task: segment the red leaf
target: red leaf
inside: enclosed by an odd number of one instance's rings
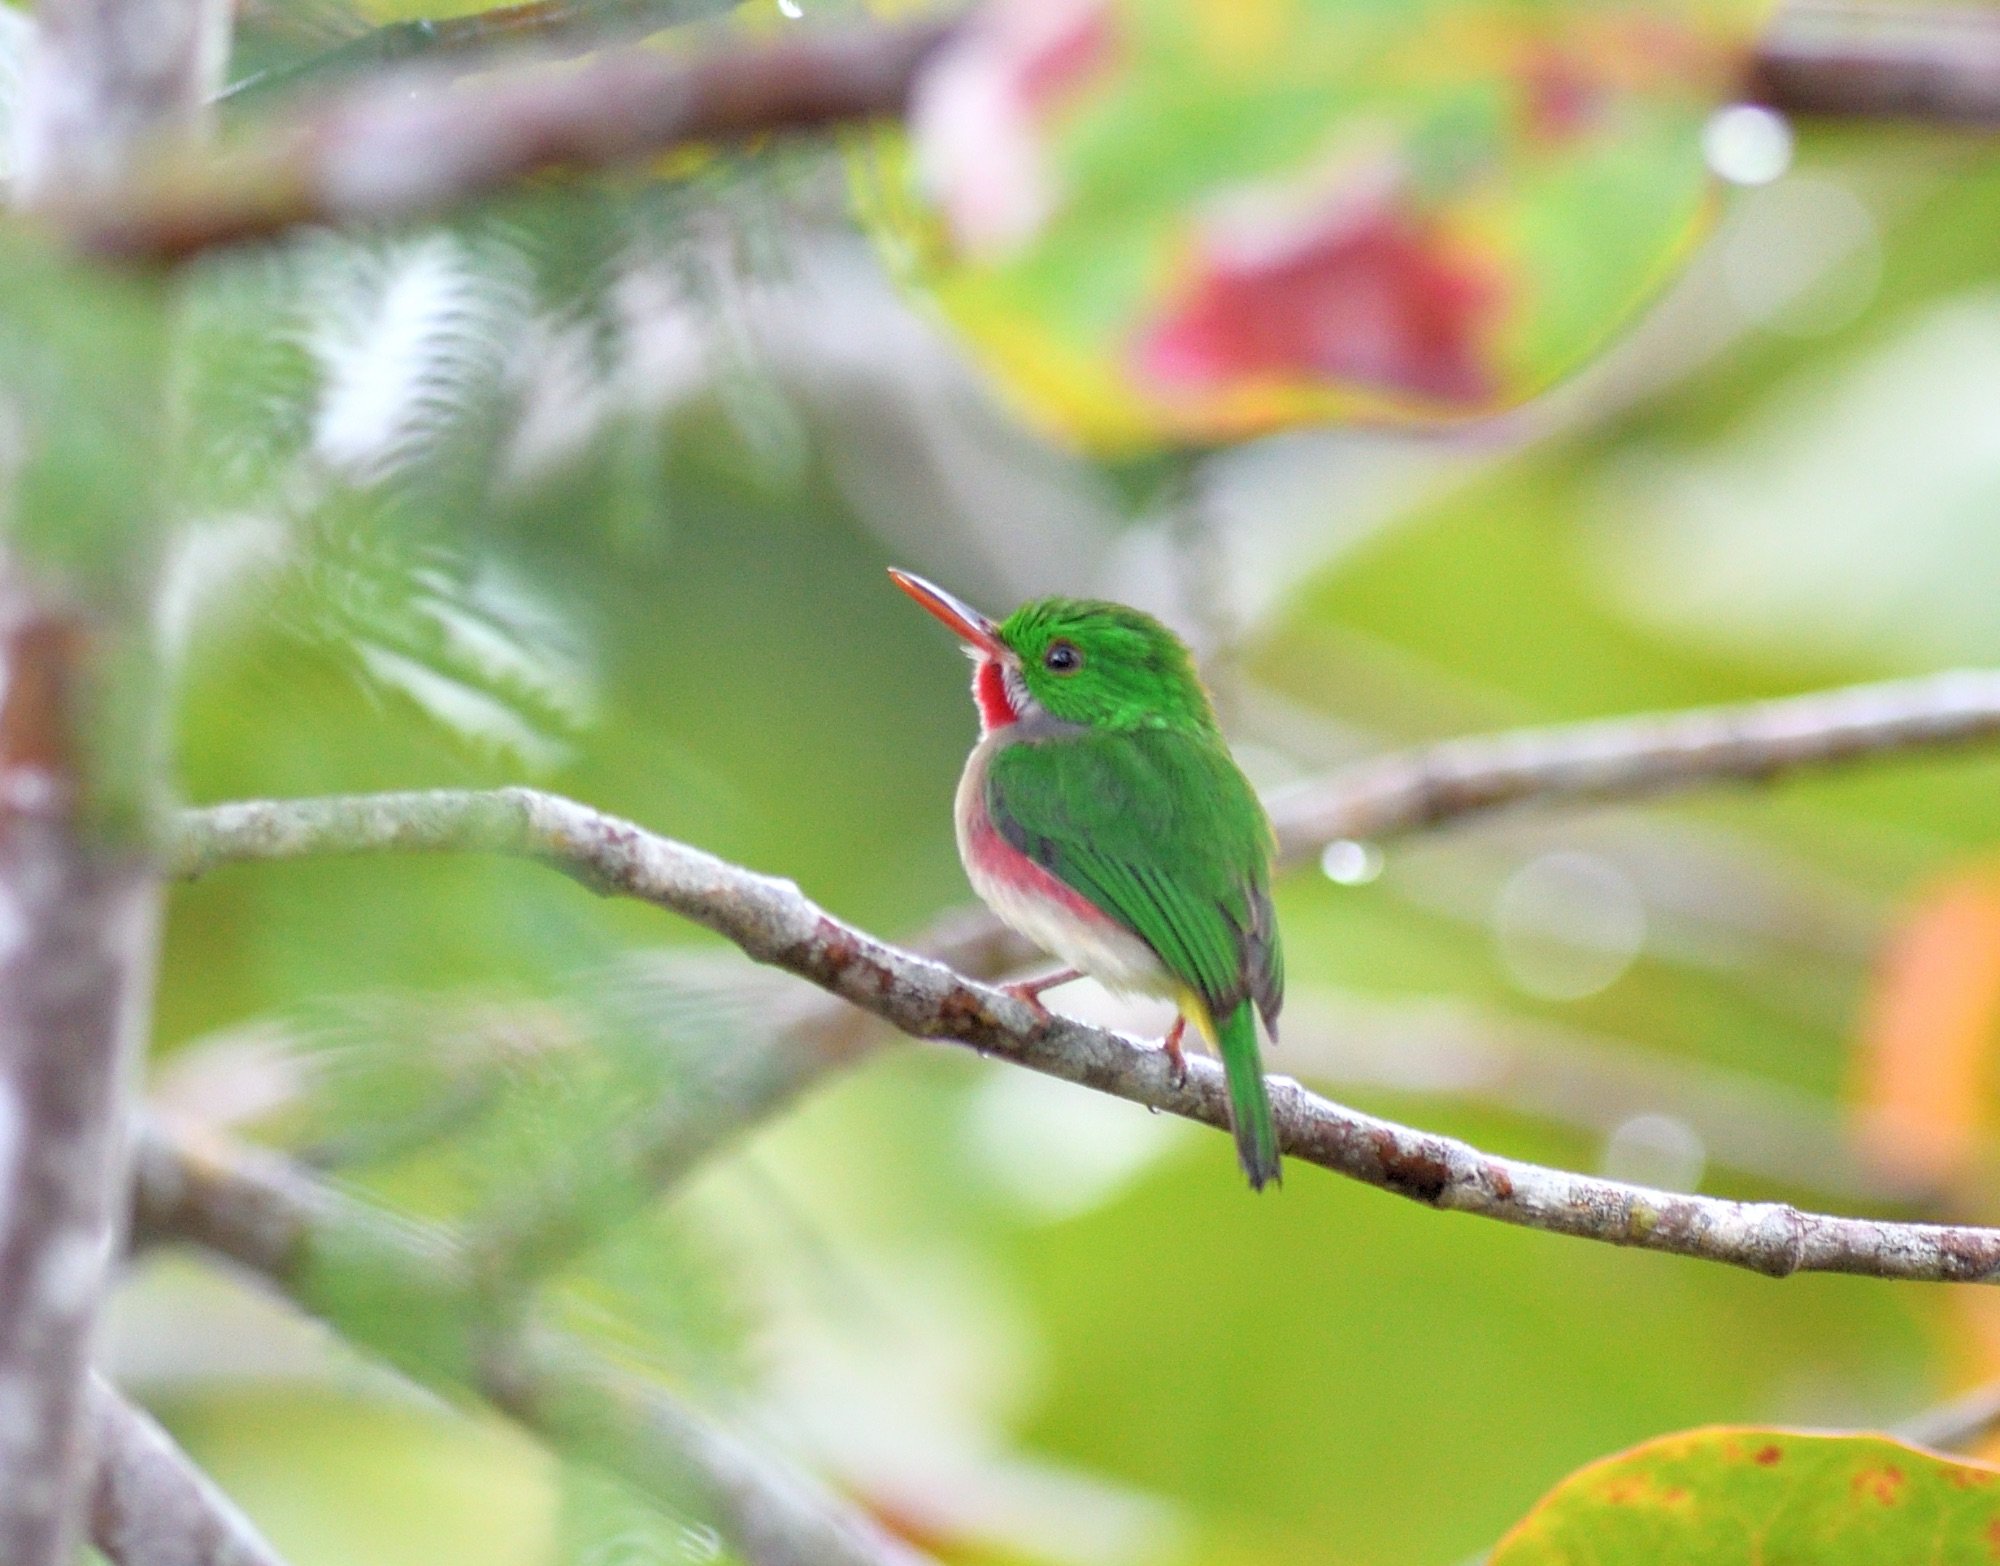
[[[1503,297],[1492,270],[1451,249],[1444,235],[1425,219],[1388,201],[1370,200],[1357,207],[1351,201],[1312,227],[1245,245],[1237,235],[1211,235],[1193,281],[1160,324],[1143,339],[1137,354],[1140,371],[1171,388],[1206,391],[1240,379],[1262,377],[1349,379],[1378,389],[1449,403],[1480,404],[1496,395],[1496,374],[1489,361],[1490,341]]]

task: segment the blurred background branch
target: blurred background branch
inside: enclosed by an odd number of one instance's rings
[[[67,1566],[78,1546],[97,1430],[130,1433],[100,1396],[94,1409],[88,1371],[124,1185],[126,1098],[149,1035],[162,892],[136,825],[160,786],[156,740],[165,699],[150,652],[156,495],[124,492],[126,475],[91,448],[107,410],[160,394],[159,364],[138,351],[129,358],[59,316],[36,318],[32,282],[17,273],[8,285],[7,362],[0,375],[0,514],[9,530],[0,565],[0,910],[0,1408],[0,1559],[12,1566]],[[197,141],[226,51],[228,16],[218,0],[41,0],[10,127],[11,200],[43,209],[59,195],[91,195],[122,184],[147,151]],[[117,437],[145,464],[151,420],[130,422]],[[64,371],[98,396],[63,397]],[[88,472],[81,484],[50,477]]]
[[[1967,670],[1756,703],[1467,739],[1357,764],[1320,781],[1287,787],[1269,802],[1284,858],[1295,861],[1343,840],[1367,840],[1421,829],[1518,803],[1602,802],[1646,797],[1715,782],[1768,780],[1790,771],[1913,750],[1981,743],[2000,733],[2000,671]]]
[[[1989,128],[2000,124],[2000,20],[1990,8],[1868,6],[1828,0],[1789,4],[1758,52],[1753,69],[1753,91],[1760,100],[1788,113],[1836,118],[1875,118]]]
[[[1984,743],[2000,734],[2000,672],[1967,670],[1772,700],[1475,737],[1384,755],[1274,792],[1268,801],[1283,865],[1294,866],[1323,853],[1330,844],[1417,832],[1511,805],[1626,801],[1721,782],[1765,781],[1798,770]],[[226,864],[333,854],[500,851],[545,858],[581,879],[623,874],[612,862],[577,858],[578,846],[562,836],[564,816],[600,822],[587,807],[523,788],[478,795],[436,793],[236,802],[198,808],[182,815],[171,847],[174,874],[197,877]]]
[[[186,1242],[200,1246],[249,1271],[311,1313],[325,1314],[342,1287],[334,1268],[359,1265],[367,1288],[390,1308],[381,1318],[338,1317],[339,1327],[445,1394],[473,1392],[560,1448],[577,1451],[672,1506],[690,1501],[711,1517],[750,1566],[924,1566],[925,1558],[810,1478],[693,1410],[664,1388],[582,1340],[532,1318],[490,1321],[478,1309],[460,1245],[440,1227],[423,1230],[344,1196],[277,1156],[147,1120],[140,1127],[135,1155],[133,1230],[136,1243]],[[394,1318],[413,1312],[435,1317],[441,1299],[451,1309],[457,1346],[439,1359],[410,1355]],[[385,1336],[370,1343],[362,1320],[374,1319]]]
[[[91,1541],[113,1566],[284,1566],[283,1560],[242,1512],[213,1484],[150,1415],[129,1402],[101,1376],[93,1375],[88,1388],[95,1469],[89,1515]]]

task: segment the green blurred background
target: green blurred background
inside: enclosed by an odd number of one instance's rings
[[[1285,436],[1209,456],[1181,475],[1090,466],[1023,433],[837,219],[840,173],[812,156],[713,175],[704,210],[600,316],[522,313],[538,269],[586,266],[557,242],[591,223],[552,197],[433,234],[323,246],[325,318],[299,339],[333,368],[304,439],[360,489],[459,508],[428,587],[395,542],[292,570],[253,504],[216,510],[177,560],[177,766],[190,801],[529,780],[798,884],[840,915],[893,937],[964,901],[949,798],[974,726],[961,658],[882,576],[897,563],[996,610],[1050,588],[1138,601],[1188,629],[1208,663],[1246,767],[1271,786],[1388,746],[1466,732],[1781,693],[1997,657],[2000,169],[1946,138],[1874,132],[1808,138],[1788,176],[1737,194],[1686,275],[1622,346],[1541,404],[1458,436],[1353,431]],[[1465,1562],[1576,1465],[1652,1434],[1718,1420],[1881,1427],[2000,1365],[1975,1308],[1945,1289],[1818,1277],[1779,1282],[1436,1214],[1302,1166],[1263,1200],[1246,1193],[1221,1138],[943,1047],[899,1043],[823,1088],[587,1253],[563,1284],[576,1317],[956,1561],[1120,1566]],[[1272,1067],[1365,1108],[1559,1166],[1849,1210],[1997,1215],[1962,1185],[1915,1203],[1890,1154],[1857,1152],[1853,1106],[1884,943],[1939,877],[1984,873],[1998,764],[1954,755],[1633,809],[1526,814],[1338,856],[1280,889],[1294,997]],[[746,969],[672,919],[518,863],[455,857],[236,868],[173,894],[152,1077],[167,1103],[321,1159],[335,1179],[422,1213],[472,1215],[534,1163],[587,1157],[593,1138],[756,1029]],[[702,1518],[648,1516],[493,1421],[417,1396],[224,1274],[165,1255],[142,1261],[118,1299],[111,1362],[299,1566],[720,1559]],[[468,1011],[503,1030],[563,1017],[596,1063],[507,1057],[466,1105],[453,1051]],[[1551,1111],[1536,1074],[1569,1057],[1646,1062],[1658,1101],[1609,1116]],[[1708,1089],[1786,1110],[1784,1147],[1705,1122]],[[265,275],[240,260],[205,279],[216,300],[250,298]],[[1488,1081],[1480,1041],[1525,1038],[1529,1065]],[[1079,986],[1059,1006],[1154,1028]]]

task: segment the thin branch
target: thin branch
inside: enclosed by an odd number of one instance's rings
[[[1500,733],[1385,756],[1279,792],[1269,802],[1284,858],[1292,863],[1319,853],[1330,842],[1401,835],[1515,805],[1628,801],[1727,781],[1764,782],[1789,773],[1912,752],[1983,744],[2000,736],[2000,670],[1963,670],[1760,702],[1718,706],[1662,715]]]
[[[1510,806],[1639,799],[1715,781],[1765,781],[1793,771],[1986,742],[2000,736],[2000,674],[1968,670],[1778,700],[1479,737],[1391,754],[1285,790],[1270,801],[1284,863],[1297,866],[1342,838],[1407,834]],[[750,1052],[716,1088],[716,1102],[675,1099],[629,1131],[607,1155],[630,1191],[663,1190],[745,1125],[774,1112],[868,1045],[838,1010],[820,1009]],[[533,1276],[562,1260],[578,1239],[572,1195],[558,1184],[497,1214],[474,1237],[474,1251],[495,1281]],[[914,942],[914,950],[974,978],[1000,978],[1034,955],[988,915],[969,913],[950,917]],[[1732,1128],[1718,1145],[1749,1171],[1770,1174],[1816,1138],[1781,1135],[1776,1126],[1801,1124],[1794,1114],[1747,1136],[1737,1094],[1699,1093],[1712,1123]],[[1816,1160],[1822,1190],[1905,1202],[1924,1193],[1891,1184],[1844,1151]],[[1540,1109],[1563,1088],[1543,1073]],[[248,845],[253,858],[293,848]],[[182,850],[199,854],[199,832]]]
[[[1212,1061],[1191,1062],[1185,1083],[1176,1086],[1162,1050],[1129,1037],[1042,1012],[1005,992],[967,980],[939,963],[891,946],[822,910],[789,881],[762,876],[570,801],[521,789],[487,793],[440,792],[230,805],[195,813],[188,819],[182,865],[199,869],[237,858],[288,858],[313,853],[482,850],[520,854],[559,868],[601,893],[634,897],[683,915],[739,946],[751,958],[798,975],[916,1037],[957,1042],[1052,1076],[1218,1128],[1229,1124],[1222,1072]],[[1553,1233],[1695,1257],[1773,1275],[1823,1270],[1919,1281],[1990,1281],[2000,1276],[2000,1230],[1823,1216],[1772,1203],[1749,1203],[1649,1190],[1489,1155],[1466,1144],[1342,1108],[1279,1076],[1270,1083],[1281,1145],[1290,1156],[1425,1204]]]
[[[126,1400],[100,1376],[92,1375],[88,1388],[97,1464],[91,1507],[91,1541],[114,1566],[284,1566],[282,1559],[257,1529],[148,1414]]]
[[[945,23],[801,30],[776,40],[707,47],[677,57],[642,48],[611,52],[579,70],[521,72],[457,90],[440,92],[421,70],[367,85],[243,136],[232,154],[218,162],[180,161],[120,199],[55,214],[86,248],[111,256],[163,261],[309,224],[366,224],[424,216],[547,170],[615,167],[675,147],[818,129],[901,113],[922,61],[949,35]]]
[[[1945,676],[1782,702],[1544,731],[1531,745],[1519,734],[1502,735],[1388,757],[1293,790],[1273,807],[1289,863],[1311,858],[1324,846],[1315,833],[1353,831],[1365,820],[1382,834],[1442,822],[1464,812],[1532,798],[1537,785],[1564,799],[1587,783],[1591,797],[1612,798],[1619,787],[1647,791],[1700,782],[1700,766],[1720,766],[1729,777],[1932,744],[1968,743],[1986,737],[2000,707],[1986,676]],[[821,1002],[775,1028],[704,1092],[671,1098],[604,1151],[621,1189],[637,1194],[665,1189],[743,1128],[776,1113],[829,1073],[854,1061],[881,1038],[847,1007]],[[475,1269],[495,1287],[546,1274],[588,1235],[576,1222],[577,1193],[557,1180],[515,1198],[480,1224],[469,1239]],[[999,978],[1032,958],[1032,951],[981,910],[949,915],[913,943],[917,952],[974,978]],[[227,843],[204,844],[201,815],[183,847],[183,872],[198,873],[220,857],[246,851],[254,857],[323,851],[320,844],[269,839],[254,818],[222,818]],[[1908,1200],[1909,1190],[1883,1191],[1847,1158],[1817,1160],[1822,1177],[1841,1177],[1836,1193]],[[1737,1096],[1709,1093],[1702,1104],[1730,1126],[1739,1123]],[[1792,1143],[1767,1128],[1756,1144],[1758,1170]],[[1724,1136],[1716,1151],[1742,1156],[1746,1138]],[[394,823],[383,823],[375,846],[394,846]],[[488,846],[505,847],[513,827],[502,824]],[[1536,1104],[1546,1112],[1552,1088],[1544,1080]]]
[[[1641,1113],[1667,1114],[1689,1126],[1710,1163],[1788,1188],[1876,1208],[1949,1215],[1937,1184],[1885,1168],[1856,1143],[1835,1105],[1762,1078],[1567,1030],[1446,1003],[1382,1004],[1304,994],[1289,998],[1283,1056],[1299,1073],[1327,1091],[1388,1091],[1430,1100],[1456,1097],[1602,1138]],[[586,1174],[564,1173],[492,1202],[467,1231],[467,1249],[476,1275],[496,1293],[547,1277],[622,1217],[674,1187],[716,1150],[786,1107],[826,1077],[857,1062],[890,1036],[865,1015],[816,990],[795,1013],[745,1037],[709,1077],[686,1085],[595,1148]],[[989,918],[965,912],[916,937],[909,949],[971,977],[993,979],[1020,971],[1033,953]],[[1987,1165],[2000,1170],[2000,1159],[1982,1149]]]
[[[469,1359],[475,1392],[563,1449],[578,1451],[648,1494],[680,1501],[692,1485],[695,1503],[751,1566],[935,1566],[808,1476],[757,1448],[577,1337],[533,1321],[491,1337]],[[309,1311],[321,1312],[322,1261],[331,1255],[367,1276],[373,1299],[461,1300],[467,1315],[478,1308],[463,1251],[450,1235],[396,1221],[321,1184],[281,1158],[147,1122],[140,1127],[135,1161],[133,1230],[139,1240],[180,1240],[203,1246],[263,1278]],[[412,1364],[398,1362],[450,1393],[458,1386],[434,1364]],[[370,1320],[342,1315],[341,1330],[363,1334],[363,1346],[394,1352],[394,1344],[365,1342]]]

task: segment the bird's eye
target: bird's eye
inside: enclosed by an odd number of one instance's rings
[[[1083,660],[1080,651],[1071,643],[1065,640],[1059,640],[1052,643],[1045,652],[1043,659],[1044,666],[1051,672],[1061,675],[1073,674],[1082,667]]]

